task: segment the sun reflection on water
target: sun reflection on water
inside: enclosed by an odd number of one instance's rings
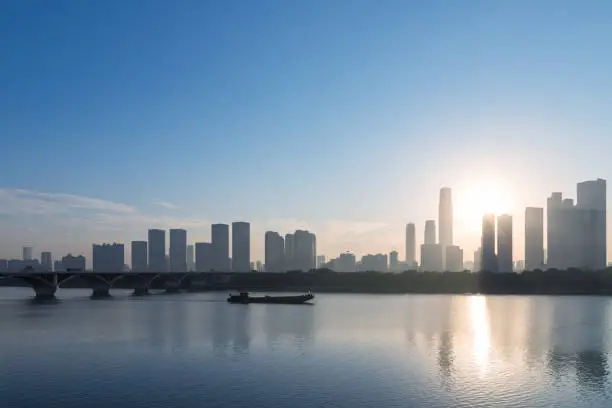
[[[470,321],[473,339],[473,354],[476,363],[479,367],[483,375],[488,369],[491,343],[490,324],[485,296],[473,296],[469,298]]]

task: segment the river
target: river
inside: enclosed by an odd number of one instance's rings
[[[126,407],[352,407],[608,407],[612,390],[609,365],[612,346],[611,298],[596,297],[400,295],[318,295],[313,305],[227,305],[225,293],[154,295],[144,298],[131,298],[129,292],[115,291],[111,300],[90,300],[89,291],[60,289],[57,302],[42,305],[31,301],[32,291],[27,288],[0,288],[0,404],[3,408]]]

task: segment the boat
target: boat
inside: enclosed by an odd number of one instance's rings
[[[242,292],[236,295],[230,294],[227,300],[230,303],[238,303],[242,304],[257,303],[286,304],[302,304],[311,300],[314,299],[314,294],[310,291],[306,294],[302,295],[286,296],[259,296],[261,297],[250,296],[248,292]]]

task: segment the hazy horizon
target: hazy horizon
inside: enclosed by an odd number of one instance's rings
[[[405,224],[415,222],[417,243],[422,243],[425,219],[438,219],[439,188],[452,188],[455,244],[461,246],[468,261],[480,243],[481,217],[486,211],[513,215],[514,259],[524,259],[524,207],[546,207],[546,199],[554,190],[575,199],[577,182],[599,178],[612,179],[606,156],[611,150],[612,61],[607,40],[612,37],[609,21],[612,5],[605,1],[428,2],[308,1],[214,2],[122,2],[113,0],[102,3],[63,1],[8,1],[0,5],[0,51],[4,57],[0,74],[0,131],[4,170],[0,174],[0,258],[20,257],[22,245],[34,246],[34,255],[50,250],[55,258],[70,252],[91,257],[91,243],[146,240],[148,228],[187,228],[189,243],[209,240],[211,222],[251,221],[251,259],[263,260],[264,231],[287,233],[303,227],[317,234],[317,252],[331,258],[346,250],[358,254],[398,251],[404,260]]]

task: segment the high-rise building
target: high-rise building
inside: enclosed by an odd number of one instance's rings
[[[446,266],[445,270],[451,272],[460,272],[464,270],[463,263],[463,250],[459,246],[452,245],[445,247],[445,254]]]
[[[358,266],[358,270],[363,272],[367,271],[384,272],[388,271],[388,258],[387,254],[369,254],[362,256],[361,261]]]
[[[213,270],[217,272],[228,272],[232,269],[230,268],[229,245],[229,226],[226,224],[214,224],[211,226],[212,234],[212,246]]]
[[[357,264],[355,255],[349,252],[345,252],[340,254],[338,258],[333,259],[330,263],[330,267],[333,271],[338,272],[357,272]]]
[[[498,272],[513,272],[513,236],[512,231],[513,225],[512,220],[512,216],[507,214],[498,216],[497,222],[497,256]]]
[[[326,259],[325,255],[317,255],[316,260],[316,267],[317,269],[322,268],[325,263],[326,263]]]
[[[424,243],[428,245],[432,245],[436,244],[436,232],[435,221],[433,220],[427,220],[425,223],[424,239]]]
[[[123,272],[125,263],[124,244],[114,243],[112,244],[93,244],[93,268],[94,272],[110,273]]]
[[[583,254],[582,258],[584,267],[592,269],[604,269],[607,265],[607,235],[606,228],[607,224],[606,203],[606,181],[602,179],[597,179],[581,182],[577,184],[577,208],[582,211],[581,222],[581,229],[584,233],[584,237],[582,250]]]
[[[251,271],[250,264],[250,223],[246,222],[232,222],[232,272],[247,272]]]
[[[213,256],[212,243],[199,242],[195,244],[195,270],[198,272],[210,272],[213,268]]]
[[[8,266],[8,260],[6,259],[0,259],[0,273],[5,273],[9,271]]]
[[[473,263],[473,267],[472,271],[474,272],[478,272],[482,270],[481,264],[482,256],[482,249],[479,247],[478,249],[474,251]]]
[[[187,270],[186,264],[187,256],[186,250],[187,246],[187,231],[183,229],[170,229],[170,244],[169,248],[170,272],[186,272]]]
[[[131,270],[134,272],[146,272],[149,270],[148,265],[148,250],[147,241],[131,241]]]
[[[190,273],[191,272],[195,271],[195,249],[194,245],[188,245],[187,248],[187,261],[186,259],[187,265],[187,269]]]
[[[284,254],[284,260],[285,264],[284,269],[287,271],[295,269],[295,245],[294,234],[286,234],[284,243],[285,247]]]
[[[166,259],[166,231],[159,229],[148,229],[148,263],[149,271],[158,273],[167,272],[168,266]]]
[[[448,246],[453,245],[453,216],[452,205],[451,188],[445,187],[440,189],[439,206],[439,217],[438,221],[439,225],[439,243],[442,247],[443,255],[444,269],[448,269],[445,262],[446,248]]]
[[[527,207],[525,210],[525,268],[528,270],[542,269],[544,266],[544,255],[543,251],[544,243],[544,223],[543,208],[533,207]]]
[[[421,244],[421,270],[429,272],[442,272],[444,268],[443,261],[442,246],[438,244],[426,244]]]
[[[33,251],[32,247],[26,246],[25,246],[21,249],[23,249],[23,261],[31,261],[32,259],[32,255]]]
[[[253,263],[251,263],[251,270],[253,271],[260,272],[264,272],[264,266],[262,262],[260,261],[256,261],[256,262],[253,266]]]
[[[71,270],[69,271],[86,271],[86,259],[83,255],[75,256],[69,254],[61,258],[60,266],[59,270],[55,264],[55,272],[60,270],[65,271]]]
[[[297,230],[294,234],[294,257],[295,269],[306,272],[312,269],[315,269],[316,263],[316,239],[315,235],[305,230]]]
[[[279,233],[272,231],[267,231],[265,234],[265,272],[284,272],[284,239]]]
[[[416,264],[416,240],[415,223],[409,223],[406,225],[405,250],[405,260],[407,264],[412,265]]]
[[[481,270],[491,272],[497,272],[497,262],[495,250],[496,238],[495,216],[492,214],[483,215],[482,224],[481,259],[480,266],[481,266]]]
[[[45,271],[53,271],[53,267],[52,256],[51,252],[42,252],[41,255],[41,266],[44,272]]]
[[[399,262],[398,255],[399,255],[397,251],[393,250],[389,255],[389,270],[393,272],[398,272],[399,270]]]

